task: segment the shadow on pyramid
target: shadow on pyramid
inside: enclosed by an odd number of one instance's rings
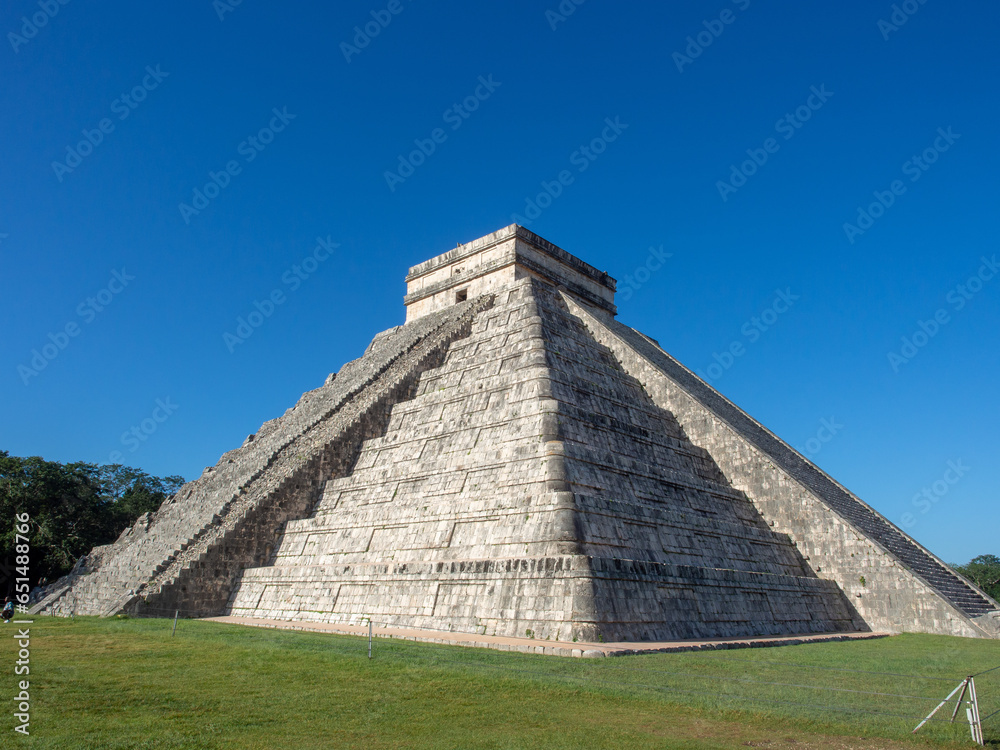
[[[156,514],[142,518],[113,544],[96,549],[49,589],[34,610],[54,613],[231,615],[264,619],[359,624],[568,641],[645,641],[905,630],[982,637],[1000,636],[1000,606],[666,354],[653,340],[615,321],[614,279],[521,227],[513,225],[410,269],[406,324],[377,335],[365,353],[178,492]]]

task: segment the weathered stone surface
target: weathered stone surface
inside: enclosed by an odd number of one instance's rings
[[[274,620],[381,625],[575,642],[650,641],[882,630],[914,630],[997,637],[997,605],[638,333],[614,320],[614,279],[516,225],[411,268],[406,299],[407,324],[376,335],[364,356],[348,365],[182,490],[155,515],[141,519],[114,544],[94,550],[67,578],[53,584],[37,608],[49,612],[229,614]]]
[[[57,613],[110,614],[137,606],[149,611],[180,606],[191,614],[202,614],[202,604],[210,604],[207,612],[218,612],[232,588],[223,582],[245,566],[264,562],[284,521],[309,512],[326,477],[348,470],[361,439],[378,433],[393,402],[408,396],[421,369],[437,364],[451,340],[466,334],[476,311],[493,302],[485,297],[477,302],[459,305],[375,339],[364,357],[347,364],[321,388],[308,393],[282,417],[266,423],[240,448],[225,454],[197,480],[188,483],[151,518],[143,516],[113,544],[97,548],[79,561],[71,574],[50,586],[33,610]],[[191,569],[201,569],[190,596],[160,596],[162,590],[189,576]]]
[[[999,605],[815,466],[660,349],[650,339],[596,310],[589,310],[563,294],[568,306],[583,320],[596,339],[609,347],[628,372],[637,378],[656,403],[675,414],[689,435],[715,458],[735,488],[744,491],[776,531],[788,534],[816,574],[838,583],[865,622],[877,630],[933,632],[975,637],[997,637],[1000,630],[989,623],[989,612]]]

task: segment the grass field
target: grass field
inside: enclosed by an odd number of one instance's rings
[[[37,618],[31,627],[31,737],[13,733],[14,662],[17,658],[13,624],[0,627],[0,694],[4,698],[1,748],[497,748],[831,748],[971,747],[967,724],[934,722],[914,737],[909,730],[965,676],[1000,664],[1000,642],[908,634],[888,639],[731,651],[652,655],[589,660],[536,656],[389,640],[375,640],[375,659],[367,660],[367,641],[355,637],[253,629],[198,621],[180,621],[174,638],[169,620]],[[999,670],[976,678],[983,717],[1000,707]],[[984,723],[988,745],[1000,746],[1000,715]]]

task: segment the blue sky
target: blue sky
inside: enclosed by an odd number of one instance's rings
[[[362,2],[275,4],[250,1],[160,3],[11,0],[3,10],[0,220],[2,367],[0,447],[17,455],[126,464],[190,479],[365,349],[374,333],[402,322],[406,268],[523,217],[529,228],[619,279],[619,319],[645,333],[937,554],[954,562],[998,550],[997,326],[1000,321],[1000,273],[995,271],[998,186],[996,4],[981,3],[806,3],[715,0],[673,4],[557,3]],[[277,292],[282,301],[240,342],[238,324]]]

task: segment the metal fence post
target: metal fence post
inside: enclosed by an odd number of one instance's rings
[[[978,701],[974,678],[970,677],[970,690],[969,688],[971,707],[970,712],[970,724],[974,741],[981,746],[985,745],[980,717]]]

